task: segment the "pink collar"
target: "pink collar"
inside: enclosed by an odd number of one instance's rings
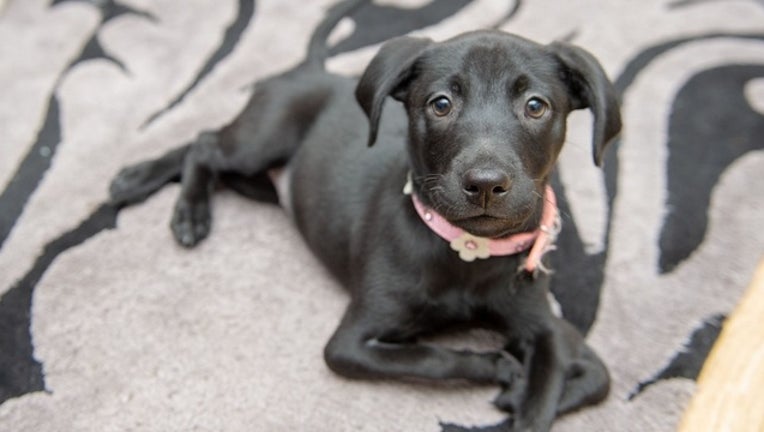
[[[539,228],[530,232],[521,233],[498,239],[485,238],[473,235],[453,225],[442,216],[422,203],[413,192],[408,183],[405,192],[410,193],[415,208],[424,223],[439,236],[450,243],[451,248],[459,253],[459,257],[464,261],[470,262],[478,258],[483,259],[493,256],[502,256],[511,255],[523,252],[530,248],[530,253],[521,268],[532,273],[537,269],[546,272],[550,271],[542,265],[541,258],[547,252],[556,248],[554,244],[561,227],[561,222],[556,204],[556,198],[551,186],[546,186],[541,222]]]

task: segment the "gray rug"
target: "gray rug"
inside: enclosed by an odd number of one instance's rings
[[[0,348],[0,431],[438,431],[440,422],[487,428],[503,419],[490,403],[497,390],[491,387],[348,381],[332,374],[322,362],[322,350],[348,298],[308,252],[281,210],[223,191],[216,196],[212,236],[191,252],[175,245],[167,225],[178,186],[169,186],[143,204],[120,210],[108,205],[107,184],[122,166],[160,154],[232,119],[246,102],[252,82],[300,62],[310,33],[333,1],[263,0],[7,0],[0,10]],[[609,150],[604,171],[590,162],[590,114],[573,114],[555,183],[564,213],[564,230],[555,260],[554,294],[564,315],[584,332],[612,370],[612,393],[604,403],[559,419],[554,431],[673,431],[695,387],[695,377],[726,316],[738,300],[764,250],[764,8],[762,1],[609,1],[384,0],[359,10],[336,29],[330,70],[358,75],[384,39],[411,32],[442,39],[470,29],[496,27],[542,42],[566,38],[596,54],[622,93],[625,129],[620,142]],[[463,334],[456,343],[475,343],[487,334]]]

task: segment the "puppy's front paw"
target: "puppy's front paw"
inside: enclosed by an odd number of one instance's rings
[[[441,432],[505,432],[514,431],[513,427],[514,423],[513,419],[509,418],[502,422],[494,425],[484,426],[466,427],[448,423],[440,422]]]
[[[189,248],[194,246],[209,235],[211,223],[211,216],[209,204],[207,200],[192,201],[181,198],[177,203],[174,212],[171,227],[174,236],[180,245]]]
[[[504,351],[500,351],[497,355],[496,362],[496,378],[498,383],[502,385],[503,388],[512,387],[521,379],[524,380],[525,374],[523,366],[514,356]]]
[[[507,353],[503,352],[497,362],[498,381],[502,386],[502,391],[494,401],[494,405],[500,409],[510,413],[518,413],[526,396],[527,388],[527,378],[523,367],[516,358]]]

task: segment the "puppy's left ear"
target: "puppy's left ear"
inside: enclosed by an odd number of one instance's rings
[[[619,134],[622,125],[618,98],[617,93],[602,67],[593,55],[581,48],[570,44],[555,41],[548,46],[560,60],[563,67],[563,78],[567,84],[570,92],[573,109],[590,108],[594,115],[593,136],[593,154],[595,165],[601,166],[605,147]]]
[[[369,119],[369,134],[368,145],[372,146],[376,140],[380,118],[385,100],[389,94],[400,101],[404,98],[407,85],[415,75],[414,64],[426,47],[433,43],[430,39],[409,37],[398,37],[384,44],[365,70],[356,88],[355,95],[358,102]]]

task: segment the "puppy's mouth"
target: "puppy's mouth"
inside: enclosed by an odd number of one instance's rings
[[[476,236],[490,238],[498,238],[531,230],[528,228],[530,216],[518,219],[492,216],[488,214],[481,215],[452,220],[453,224]]]

